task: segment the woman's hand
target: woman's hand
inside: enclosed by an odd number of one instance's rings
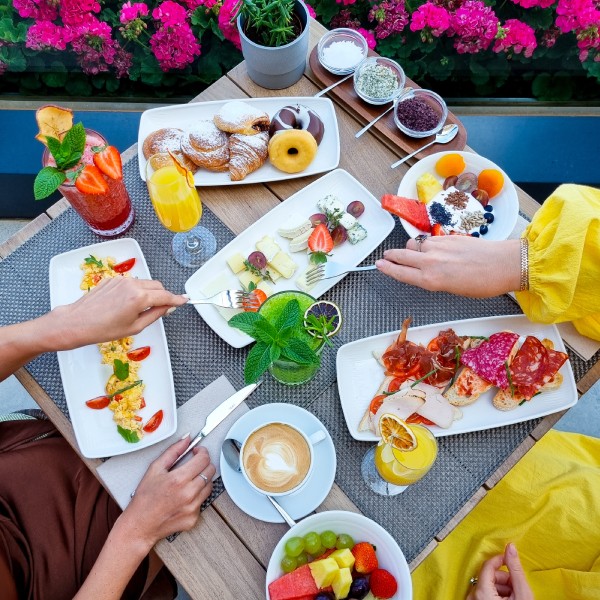
[[[89,344],[117,339],[138,333],[159,318],[165,315],[170,308],[180,306],[186,302],[186,298],[166,291],[160,281],[119,277],[102,280],[96,287],[72,304],[59,307],[43,317],[54,330],[65,329],[64,343],[67,347],[61,349],[69,349]]]
[[[520,240],[489,241],[468,236],[449,235],[429,237],[422,243],[419,253],[415,239],[409,240],[405,249],[394,249],[385,251],[384,258],[377,261],[376,266],[383,273],[399,281],[432,291],[444,291],[468,297],[490,297],[520,289]]]
[[[498,555],[484,562],[476,584],[465,600],[494,600],[498,599],[521,600],[534,600],[533,593],[528,583],[514,544],[510,543],[506,547],[504,555]],[[508,572],[500,569],[504,564],[508,568]]]

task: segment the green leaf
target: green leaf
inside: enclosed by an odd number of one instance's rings
[[[70,146],[73,153],[78,153],[82,155],[85,149],[86,135],[85,129],[82,123],[80,122],[71,127],[67,132],[61,144]]]
[[[271,363],[274,362],[280,358],[281,354],[281,347],[276,345],[272,345],[271,347],[270,345],[270,359]]]
[[[228,322],[230,326],[239,329],[245,333],[256,339],[255,336],[256,324],[260,321],[265,319],[257,313],[251,312],[245,312],[233,316]]]
[[[124,438],[126,442],[131,443],[138,443],[140,440],[139,434],[135,431],[128,430],[119,426],[117,426],[118,433]]]
[[[84,259],[84,263],[88,265],[93,265],[97,266],[101,268],[103,267],[103,263],[91,254],[90,256]]]
[[[267,320],[263,318],[255,323],[254,334],[255,339],[270,345],[274,344],[278,339],[278,331]]]
[[[327,254],[323,252],[314,252],[310,253],[310,262],[315,265],[322,264],[327,262]]]
[[[65,173],[54,167],[44,167],[37,175],[34,181],[34,196],[35,200],[40,200],[46,198],[58,189],[58,188],[66,179]]]
[[[298,300],[292,299],[284,306],[276,321],[275,326],[278,331],[288,328],[298,326],[300,323],[300,309]]]
[[[282,355],[290,360],[302,365],[316,364],[320,364],[320,358],[308,345],[305,341],[295,338],[291,338],[286,346],[282,348]]]
[[[115,376],[121,381],[125,381],[129,376],[130,366],[128,362],[121,361],[120,359],[115,359],[113,365],[113,371]]]
[[[247,384],[256,382],[268,368],[271,363],[271,347],[263,342],[257,342],[250,351],[245,364],[244,373],[245,381]]]
[[[46,136],[46,140],[48,148],[53,157],[60,153],[61,143],[58,139],[51,136]]]
[[[278,334],[277,343],[281,346],[285,345],[288,339],[294,335],[297,330],[297,326],[291,326],[289,327],[285,327],[280,330]]]

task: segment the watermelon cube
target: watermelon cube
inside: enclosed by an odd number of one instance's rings
[[[382,208],[400,217],[421,231],[431,232],[431,223],[427,212],[426,205],[417,200],[398,196],[390,194],[387,194],[382,197]]]
[[[319,591],[317,587],[308,565],[304,565],[289,573],[284,575],[270,583],[268,587],[269,590],[270,600],[305,600],[307,596],[312,600]]]

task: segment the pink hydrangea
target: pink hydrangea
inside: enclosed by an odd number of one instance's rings
[[[316,18],[316,12],[312,6],[309,3],[305,2],[306,7],[311,18]]]
[[[527,9],[532,8],[540,8],[544,9],[549,7],[553,5],[557,0],[510,0],[515,4]]]
[[[135,20],[141,17],[148,16],[149,12],[148,6],[143,3],[137,3],[125,2],[121,8],[120,17],[120,22],[125,24]]]
[[[58,15],[58,9],[56,3],[52,2],[52,0],[13,0],[13,6],[21,18],[31,18],[44,21],[52,21],[56,19]]]
[[[241,43],[239,33],[235,21],[232,21],[238,1],[239,0],[224,0],[223,4],[218,15],[218,25],[225,38],[234,44],[237,48],[241,50]]]
[[[384,0],[383,2],[374,5],[369,12],[369,21],[378,21],[374,32],[376,39],[383,39],[393,34],[402,32],[408,23],[409,17],[404,0]]]
[[[595,0],[559,0],[556,10],[557,15],[556,22],[556,26],[564,33],[575,30],[580,30],[600,26],[600,12],[596,6]]]
[[[469,53],[473,54],[488,48],[497,35],[499,20],[492,9],[479,0],[467,0],[451,17],[450,25],[448,32],[450,36],[455,36],[454,46],[459,54]]]
[[[89,23],[93,23],[95,19],[94,14],[100,12],[101,8],[99,3],[95,0],[61,0],[59,3],[59,13],[64,25],[74,26]]]
[[[358,31],[365,38],[367,42],[368,48],[373,49],[376,47],[376,39],[374,34],[370,31],[363,28],[357,28],[356,31]]]
[[[100,72],[107,72],[113,63],[119,47],[117,42],[111,38],[112,31],[111,27],[107,23],[99,21],[94,16],[84,24],[76,26],[71,28],[72,40],[71,44],[74,51],[78,56],[78,61],[84,73],[94,75]]]
[[[201,47],[192,30],[188,23],[184,22],[177,25],[171,24],[163,24],[152,36],[149,41],[152,50],[162,70],[166,72],[172,69],[181,69],[194,62],[195,58],[201,54]]]
[[[433,36],[438,37],[444,33],[450,25],[450,16],[448,12],[444,7],[438,6],[430,2],[426,2],[417,9],[412,15],[412,20],[410,26],[411,31],[415,32],[427,29]]]
[[[26,47],[37,51],[41,51],[50,49],[61,50],[65,50],[71,38],[70,32],[64,28],[49,21],[43,21],[41,20],[34,23],[29,29],[27,33]]]
[[[186,23],[187,16],[187,12],[185,8],[179,4],[170,0],[166,0],[153,10],[152,17],[167,26],[177,26]]]
[[[522,53],[525,57],[530,58],[537,46],[537,43],[534,30],[528,25],[517,19],[508,19],[499,31],[499,35],[493,47],[493,52],[506,52],[509,56]]]

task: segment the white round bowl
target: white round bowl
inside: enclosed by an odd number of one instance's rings
[[[346,511],[327,511],[312,515],[299,522],[284,535],[276,546],[269,562],[267,570],[265,591],[267,600],[269,600],[268,586],[273,581],[283,575],[280,564],[285,552],[284,547],[287,540],[291,537],[297,536],[301,537],[311,531],[320,533],[326,530],[331,530],[338,534],[345,533],[351,535],[355,542],[365,541],[373,544],[376,548],[380,568],[388,570],[396,579],[398,586],[398,590],[392,600],[412,600],[412,584],[409,568],[401,549],[391,535],[376,522],[360,514]]]

